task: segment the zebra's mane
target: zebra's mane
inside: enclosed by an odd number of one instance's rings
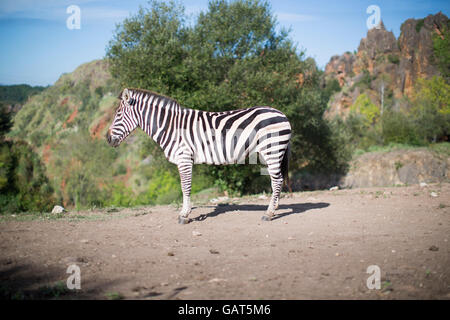
[[[157,93],[149,90],[136,88],[126,88],[130,91],[136,92],[139,93],[143,93],[149,95],[154,96],[158,98],[163,98],[167,99],[171,102],[174,102],[179,105],[178,101],[173,98]],[[125,89],[123,89],[120,94],[119,96],[119,100],[122,96],[122,94]]]

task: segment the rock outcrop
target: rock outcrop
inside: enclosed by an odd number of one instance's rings
[[[362,39],[356,53],[347,52],[340,56],[333,56],[325,69],[325,82],[336,78],[341,88],[341,92],[336,93],[330,100],[328,109],[324,116],[331,118],[336,115],[345,116],[360,93],[366,93],[375,105],[381,106],[386,99],[400,98],[404,96],[410,97],[415,83],[418,78],[429,78],[435,75],[439,75],[439,70],[433,63],[433,34],[439,35],[442,28],[448,24],[448,17],[441,13],[430,15],[423,19],[408,19],[402,24],[400,37],[396,39],[394,34],[386,29],[382,22],[379,28],[373,28],[369,30],[366,37]]]
[[[355,157],[349,164],[349,170],[344,174],[316,174],[305,172],[298,172],[291,177],[292,187],[295,190],[312,190],[329,189],[335,186],[343,188],[386,187],[393,186],[447,182],[450,182],[450,157],[447,152],[436,152],[431,149],[423,147],[424,148],[401,149],[390,151],[369,152]]]
[[[439,155],[425,148],[408,150],[400,150],[389,152],[373,152],[364,154],[352,161],[350,169],[341,182],[341,186],[348,188],[384,186],[407,185],[425,183],[436,183],[446,181],[450,181],[450,157]]]

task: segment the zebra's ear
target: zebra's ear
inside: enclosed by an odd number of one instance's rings
[[[122,93],[122,100],[128,104],[130,99],[130,94],[128,90],[128,89],[125,88]]]

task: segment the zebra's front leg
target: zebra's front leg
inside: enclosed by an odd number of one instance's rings
[[[182,209],[179,214],[178,222],[181,224],[186,224],[190,222],[188,216],[191,212],[192,208],[191,209],[190,195],[191,191],[192,169],[192,162],[187,163],[178,164],[178,168],[180,176],[181,186],[183,197],[183,205]]]
[[[277,176],[271,176],[272,191],[272,196],[270,201],[269,206],[264,216],[262,216],[262,220],[265,221],[271,221],[275,213],[275,210],[278,208],[280,195],[283,181],[281,174]]]

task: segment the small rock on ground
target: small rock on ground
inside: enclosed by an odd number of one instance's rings
[[[54,214],[58,214],[62,213],[66,211],[64,208],[64,207],[57,205],[55,205],[54,208],[53,208],[51,213]]]

